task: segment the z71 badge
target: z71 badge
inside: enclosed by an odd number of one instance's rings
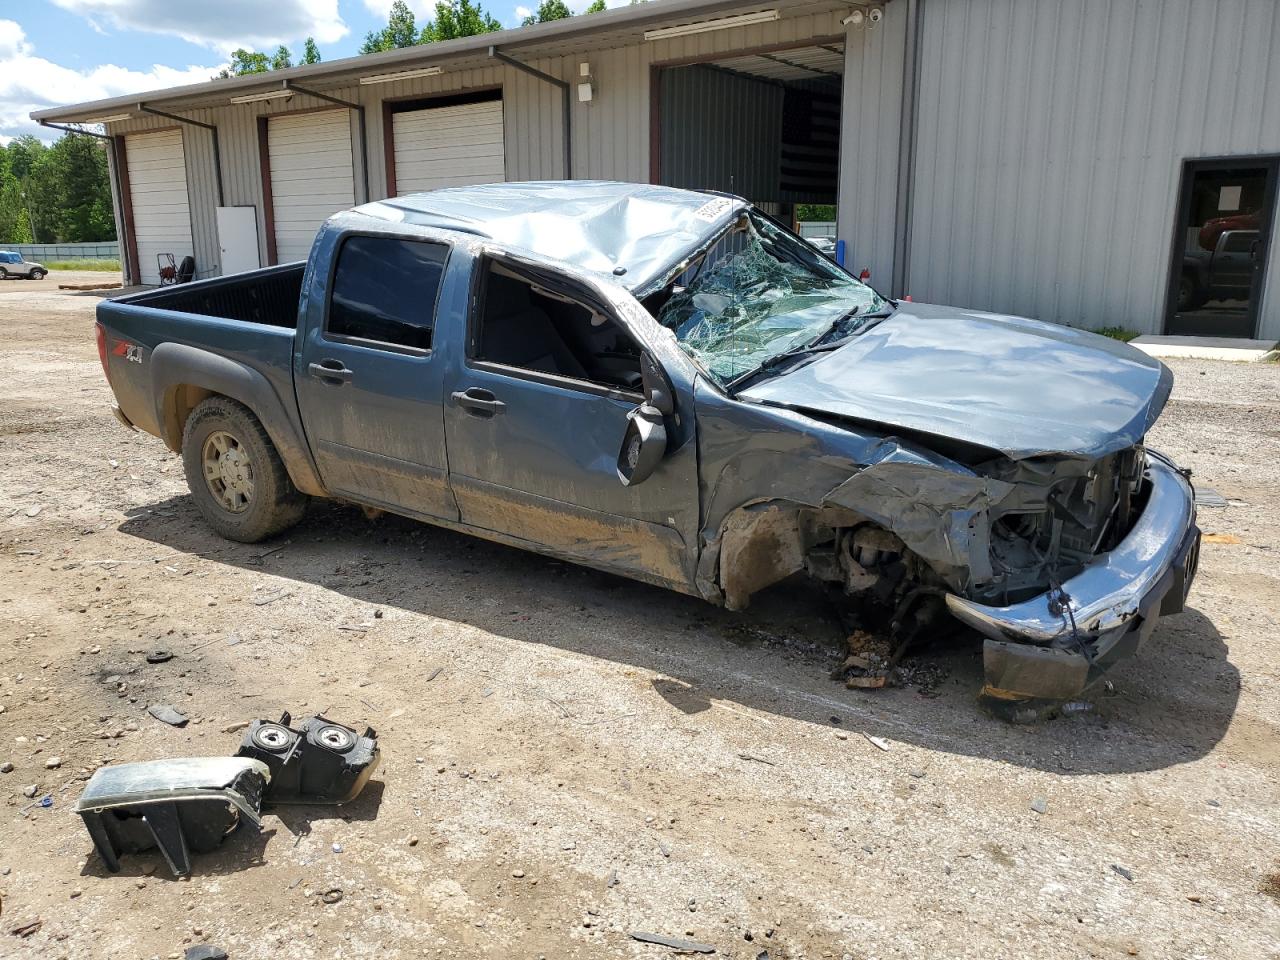
[[[127,361],[140,364],[143,362],[142,349],[140,345],[127,342],[128,341],[117,341],[113,351],[114,355],[124,357]]]

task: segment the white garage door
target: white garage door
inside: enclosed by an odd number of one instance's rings
[[[502,101],[495,101],[402,112],[393,115],[396,192],[401,195],[452,186],[505,181],[505,167]]]
[[[286,263],[306,259],[319,226],[330,216],[355,204],[349,111],[339,110],[270,118],[268,125],[268,142],[277,262]]]
[[[141,280],[142,284],[155,285],[160,281],[157,255],[171,253],[179,265],[185,256],[194,255],[182,135],[181,130],[167,130],[153,133],[131,134],[126,136],[126,159]]]

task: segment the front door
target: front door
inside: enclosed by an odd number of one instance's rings
[[[630,413],[641,403],[640,347],[619,322],[584,297],[577,301],[572,280],[536,280],[491,260],[481,260],[479,290],[471,314],[466,355],[450,374],[445,411],[451,483],[464,523],[514,537],[552,553],[685,590],[692,583],[692,547],[697,525],[697,472],[693,442],[669,454],[653,475],[638,485],[623,486],[616,468]]]
[[[1263,292],[1268,250],[1273,226],[1280,158],[1235,158],[1223,160],[1187,162],[1184,172],[1174,244],[1166,334],[1249,338],[1255,336],[1259,304]]]
[[[332,493],[404,513],[458,520],[458,512],[448,485],[443,414],[443,356],[433,348],[437,300],[450,247],[443,243],[356,234],[341,239],[323,297],[310,304],[307,334],[295,374],[298,401],[311,449],[325,487]],[[329,265],[324,262],[315,266],[318,274]]]

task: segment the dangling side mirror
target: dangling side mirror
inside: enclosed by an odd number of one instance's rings
[[[645,401],[628,414],[628,422],[617,464],[618,477],[624,486],[640,483],[654,472],[666,453],[667,441],[664,416],[674,414],[674,394],[669,381],[661,367],[646,351],[640,359]]]

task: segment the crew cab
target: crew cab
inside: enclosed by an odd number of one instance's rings
[[[218,534],[250,543],[279,533],[302,517],[308,497],[340,498],[628,576],[741,610],[758,590],[800,573],[820,579],[903,634],[958,620],[985,635],[986,695],[1014,703],[1075,697],[1149,636],[1158,616],[1180,610],[1195,570],[1199,536],[1190,482],[1171,461],[1143,445],[1170,392],[1171,373],[1128,345],[1069,328],[1001,315],[885,299],[739,197],[600,181],[476,185],[384,200],[334,215],[319,231],[308,261],[128,296],[99,306],[96,336],[119,419],[181,451],[194,503]]]

